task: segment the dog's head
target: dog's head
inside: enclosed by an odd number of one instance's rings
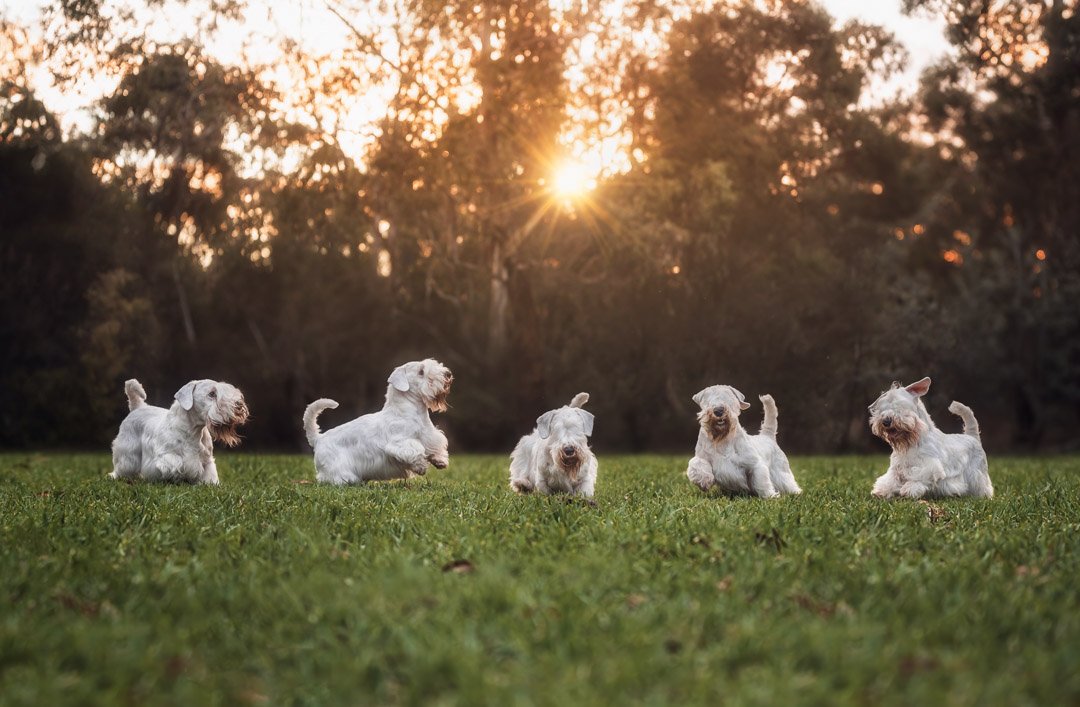
[[[416,398],[431,412],[444,412],[448,406],[446,400],[453,381],[453,375],[447,367],[432,358],[404,364],[395,368],[388,378],[387,400],[396,395]]]
[[[741,412],[750,407],[743,394],[732,386],[724,385],[713,385],[698,392],[692,399],[700,408],[697,418],[702,429],[715,441],[721,441],[731,436],[738,426],[738,418]]]
[[[873,433],[887,442],[895,449],[904,450],[916,444],[921,436],[929,429],[929,416],[921,399],[929,390],[931,383],[930,378],[924,378],[905,387],[895,381],[890,389],[883,392],[875,402],[869,406],[869,424]]]
[[[213,439],[229,446],[235,446],[241,441],[236,428],[245,423],[249,416],[249,411],[241,391],[228,383],[205,379],[188,382],[174,396],[178,406],[208,428]]]
[[[589,454],[588,439],[593,432],[594,416],[581,408],[589,399],[588,393],[580,393],[573,398],[570,405],[546,412],[537,419],[537,433],[545,445],[552,462],[568,476],[572,482],[577,483],[578,474]]]

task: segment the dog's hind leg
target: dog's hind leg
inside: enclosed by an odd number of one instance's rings
[[[773,483],[770,474],[769,468],[763,463],[759,462],[748,471],[748,482],[751,492],[755,495],[761,498],[774,498],[780,495]]]
[[[119,436],[113,443],[113,470],[109,476],[114,479],[135,479],[139,476],[141,465],[141,448],[137,440],[132,444],[124,443]]]

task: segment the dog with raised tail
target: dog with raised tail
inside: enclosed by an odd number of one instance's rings
[[[374,480],[400,479],[425,474],[430,465],[442,470],[449,465],[448,442],[446,436],[432,423],[429,412],[445,412],[453,377],[451,371],[436,360],[427,359],[399,365],[389,376],[384,406],[380,411],[362,416],[325,432],[319,430],[317,419],[322,411],[338,407],[338,402],[324,398],[311,403],[304,412],[303,425],[308,442],[313,447],[317,481],[335,485],[356,484]]]
[[[234,446],[241,441],[236,428],[247,421],[249,412],[241,391],[227,383],[211,380],[193,380],[181,387],[174,396],[175,401],[169,409],[147,405],[145,388],[136,380],[131,378],[124,384],[130,412],[122,422],[117,436],[112,443],[113,469],[110,478],[129,480],[140,478],[152,482],[206,484],[219,484],[219,479],[213,453],[213,441],[219,441],[228,446]]]
[[[700,391],[691,398],[700,408],[698,415],[699,431],[695,454],[688,464],[687,477],[704,492],[716,487],[728,493],[753,495],[764,498],[773,498],[783,494],[800,494],[801,490],[793,475],[787,458],[776,441],[778,429],[778,410],[771,395],[759,396],[764,408],[764,419],[758,435],[749,435],[739,422],[739,414],[750,407],[742,393],[729,385],[714,385]]]
[[[565,494],[591,499],[594,493],[598,464],[596,458],[588,444],[594,425],[594,416],[583,409],[590,396],[583,392],[574,396],[569,405],[546,412],[538,418],[533,432],[522,437],[511,454],[510,473],[510,487],[518,493]]]
[[[954,400],[948,410],[962,419],[964,428],[962,434],[946,434],[937,428],[921,400],[930,389],[931,379],[927,377],[906,386],[896,382],[868,407],[870,430],[892,447],[889,469],[873,484],[872,495],[882,498],[906,497],[910,498],[963,496],[992,497],[994,492],[988,472],[987,457],[982,446],[978,423],[971,409]]]

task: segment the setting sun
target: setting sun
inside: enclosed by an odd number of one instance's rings
[[[596,179],[587,165],[582,162],[573,160],[567,160],[558,165],[554,173],[552,181],[552,190],[555,195],[563,199],[578,199],[596,187]]]

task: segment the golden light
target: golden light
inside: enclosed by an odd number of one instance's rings
[[[573,160],[566,160],[557,166],[552,176],[551,188],[554,195],[564,200],[571,200],[580,199],[596,187],[596,179],[587,165],[582,162]]]

